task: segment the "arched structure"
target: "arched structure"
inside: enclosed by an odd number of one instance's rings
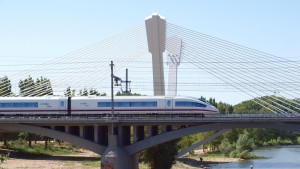
[[[127,120],[126,119],[116,121],[119,134],[112,137],[112,135],[108,135],[111,121],[102,119],[89,119],[84,122],[78,122],[71,118],[59,119],[59,123],[51,119],[47,122],[43,119],[31,119],[26,123],[20,123],[18,119],[13,118],[4,122],[0,118],[0,129],[8,131],[19,131],[32,133],[54,138],[68,142],[74,145],[79,146],[99,154],[103,156],[105,154],[112,155],[111,152],[118,153],[114,156],[122,157],[123,161],[116,164],[121,168],[126,168],[137,169],[138,167],[136,159],[136,154],[141,151],[156,145],[186,136],[203,132],[216,131],[220,130],[224,132],[229,129],[240,128],[264,128],[300,132],[300,119],[296,118],[276,119],[252,118],[225,119],[221,117],[219,118],[209,119],[205,122],[201,119],[193,121],[191,120],[183,121],[177,120],[165,122],[154,122],[150,120],[145,120],[144,118],[135,120],[131,118]],[[213,139],[214,136],[203,141],[203,143]],[[65,119],[65,123],[61,121]]]
[[[125,150],[131,155],[156,145],[166,142],[179,138],[186,136],[195,134],[205,132],[220,130],[226,129],[243,128],[263,128],[274,129],[291,131],[300,132],[300,124],[280,123],[237,123],[233,122],[231,123],[217,123],[207,124],[196,126],[185,128],[178,130],[171,131],[166,133],[149,138],[136,143],[125,147]]]
[[[94,152],[98,154],[102,154],[104,151],[106,147],[95,143],[86,139],[75,136],[67,133],[54,130],[38,126],[36,126],[25,124],[0,124],[0,128],[8,131],[27,132],[29,133],[41,135],[57,139],[65,141],[77,146],[81,147]]]

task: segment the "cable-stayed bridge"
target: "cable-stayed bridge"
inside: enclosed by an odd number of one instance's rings
[[[198,97],[205,93],[218,93],[227,98],[241,96],[245,99],[251,99],[265,109],[269,114],[226,116],[207,118],[191,116],[184,117],[162,116],[141,117],[137,116],[126,116],[113,118],[103,117],[74,116],[62,117],[38,116],[26,117],[4,116],[0,121],[0,128],[6,130],[31,132],[67,141],[73,144],[78,145],[101,154],[103,163],[111,164],[116,168],[136,168],[135,154],[140,151],[151,146],[184,136],[201,132],[227,129],[249,127],[281,129],[295,131],[299,131],[299,115],[300,111],[299,94],[300,78],[299,61],[292,61],[239,45],[166,22],[164,18],[157,15],[154,15],[146,19],[146,23],[129,30],[42,64],[28,65],[32,68],[10,70],[5,73],[9,79],[1,78],[0,91],[2,96],[41,96],[50,91],[55,95],[63,96],[69,86],[75,93],[84,88],[110,93],[110,61],[114,59],[115,69],[114,75],[124,75],[125,69],[129,67],[129,77],[132,82],[130,87],[133,92],[150,95],[179,95],[184,94]],[[50,80],[40,80],[37,87],[32,87],[32,81],[28,80],[22,83],[24,90],[19,90],[20,80],[29,76],[36,78],[43,76]],[[113,134],[111,124],[116,124],[117,132]],[[111,157],[120,157],[124,158],[116,160]],[[131,133],[134,138],[132,143],[130,139]],[[19,67],[25,66],[21,62]],[[146,128],[149,133],[144,133]],[[116,156],[110,156],[112,152]]]

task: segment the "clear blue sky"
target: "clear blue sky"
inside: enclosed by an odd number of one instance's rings
[[[236,0],[209,0],[179,1],[170,0],[134,1],[119,1],[111,0],[107,1],[89,0],[45,0],[41,1],[37,0],[28,0],[24,1],[10,0],[0,0],[0,65],[7,64],[14,64],[18,61],[24,62],[38,61],[42,62],[65,54],[141,24],[144,23],[145,18],[155,12],[166,17],[167,22],[191,29],[206,34],[262,51],[278,56],[295,60],[300,60],[300,1],[296,0],[250,0],[246,1]],[[3,68],[0,67],[0,77],[4,75]]]

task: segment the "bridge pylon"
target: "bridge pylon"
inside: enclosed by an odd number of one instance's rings
[[[149,51],[152,55],[153,80],[153,85],[154,95],[157,96],[164,96],[165,94],[164,72],[163,63],[163,52],[165,51],[166,33],[166,21],[164,17],[158,15],[158,14],[155,13],[145,19],[145,21],[147,36],[148,47]]]

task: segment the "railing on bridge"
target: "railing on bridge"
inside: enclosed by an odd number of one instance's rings
[[[117,114],[113,119],[109,114],[90,115],[92,114],[69,115],[62,115],[56,114],[58,115],[51,114],[43,115],[24,115],[20,116],[12,115],[5,115],[0,117],[0,123],[11,122],[18,123],[45,122],[49,123],[53,122],[95,122],[99,123],[122,122],[192,122],[249,122],[253,121],[262,122],[266,121],[273,122],[280,122],[284,121],[291,122],[295,121],[296,122],[300,122],[300,116],[293,115],[287,116],[275,114],[224,114],[226,115],[221,114],[217,116],[203,117],[199,115],[195,114],[184,114],[153,114],[143,115],[139,114],[135,115]]]

